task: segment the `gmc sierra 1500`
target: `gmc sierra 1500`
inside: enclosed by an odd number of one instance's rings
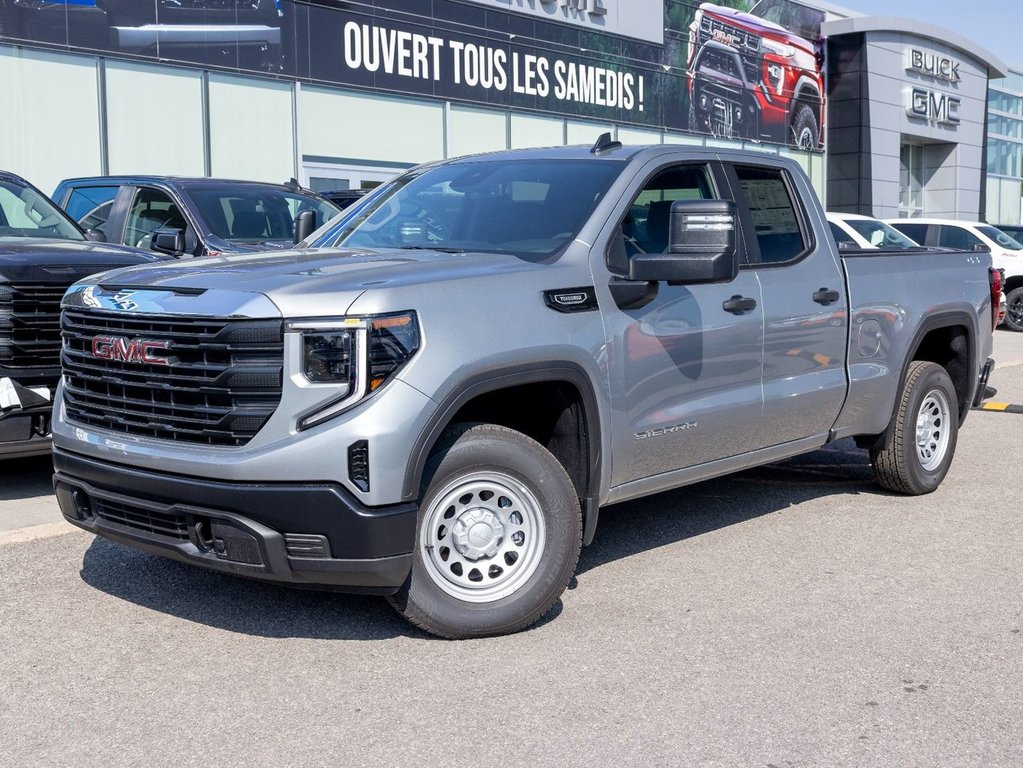
[[[63,379],[55,407],[55,491],[67,520],[112,540],[218,570],[271,580],[386,594],[400,613],[426,631],[454,639],[512,632],[533,624],[553,606],[573,575],[581,545],[592,540],[600,507],[798,454],[850,436],[868,449],[882,487],[911,495],[934,491],[952,463],[959,428],[990,369],[993,311],[989,253],[838,251],[809,182],[794,162],[757,153],[665,146],[626,149],[606,135],[593,146],[497,153],[422,166],[401,175],[340,223],[339,248],[233,256],[123,270],[74,285],[63,302]]]

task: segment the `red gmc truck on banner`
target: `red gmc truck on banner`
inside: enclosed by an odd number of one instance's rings
[[[727,137],[759,139],[788,144],[807,150],[823,149],[824,108],[820,27],[826,12],[786,0],[761,0],[749,13],[709,3],[702,3],[690,28],[687,62],[690,129]]]

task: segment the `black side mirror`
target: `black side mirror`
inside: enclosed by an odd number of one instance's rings
[[[90,241],[102,243],[107,243],[107,238],[105,233],[97,229],[89,228],[84,231],[86,238]]]
[[[151,250],[177,257],[184,255],[186,247],[184,230],[177,228],[161,228],[154,231],[151,238]]]
[[[738,251],[736,245],[736,209],[733,200],[678,200],[673,202],[670,210],[668,248],[666,253],[642,253],[633,255],[629,262],[629,276],[631,280],[664,281],[673,284],[721,283],[733,281],[739,272]]]
[[[294,243],[298,243],[307,238],[316,228],[316,212],[313,210],[305,210],[298,213],[294,221]]]

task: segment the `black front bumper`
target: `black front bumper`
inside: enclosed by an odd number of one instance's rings
[[[413,503],[375,509],[362,506],[340,485],[329,483],[246,483],[222,482],[159,473],[92,459],[54,448],[54,489],[63,515],[70,522],[86,530],[119,543],[211,569],[259,579],[376,594],[392,594],[403,584],[410,571],[417,509]]]

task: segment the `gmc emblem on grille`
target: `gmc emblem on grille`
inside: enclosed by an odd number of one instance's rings
[[[170,365],[170,361],[164,357],[158,357],[153,354],[153,350],[167,350],[171,344],[166,341],[155,341],[136,338],[132,339],[116,336],[95,336],[92,340],[91,348],[93,356],[98,358],[124,362],[163,365]]]

